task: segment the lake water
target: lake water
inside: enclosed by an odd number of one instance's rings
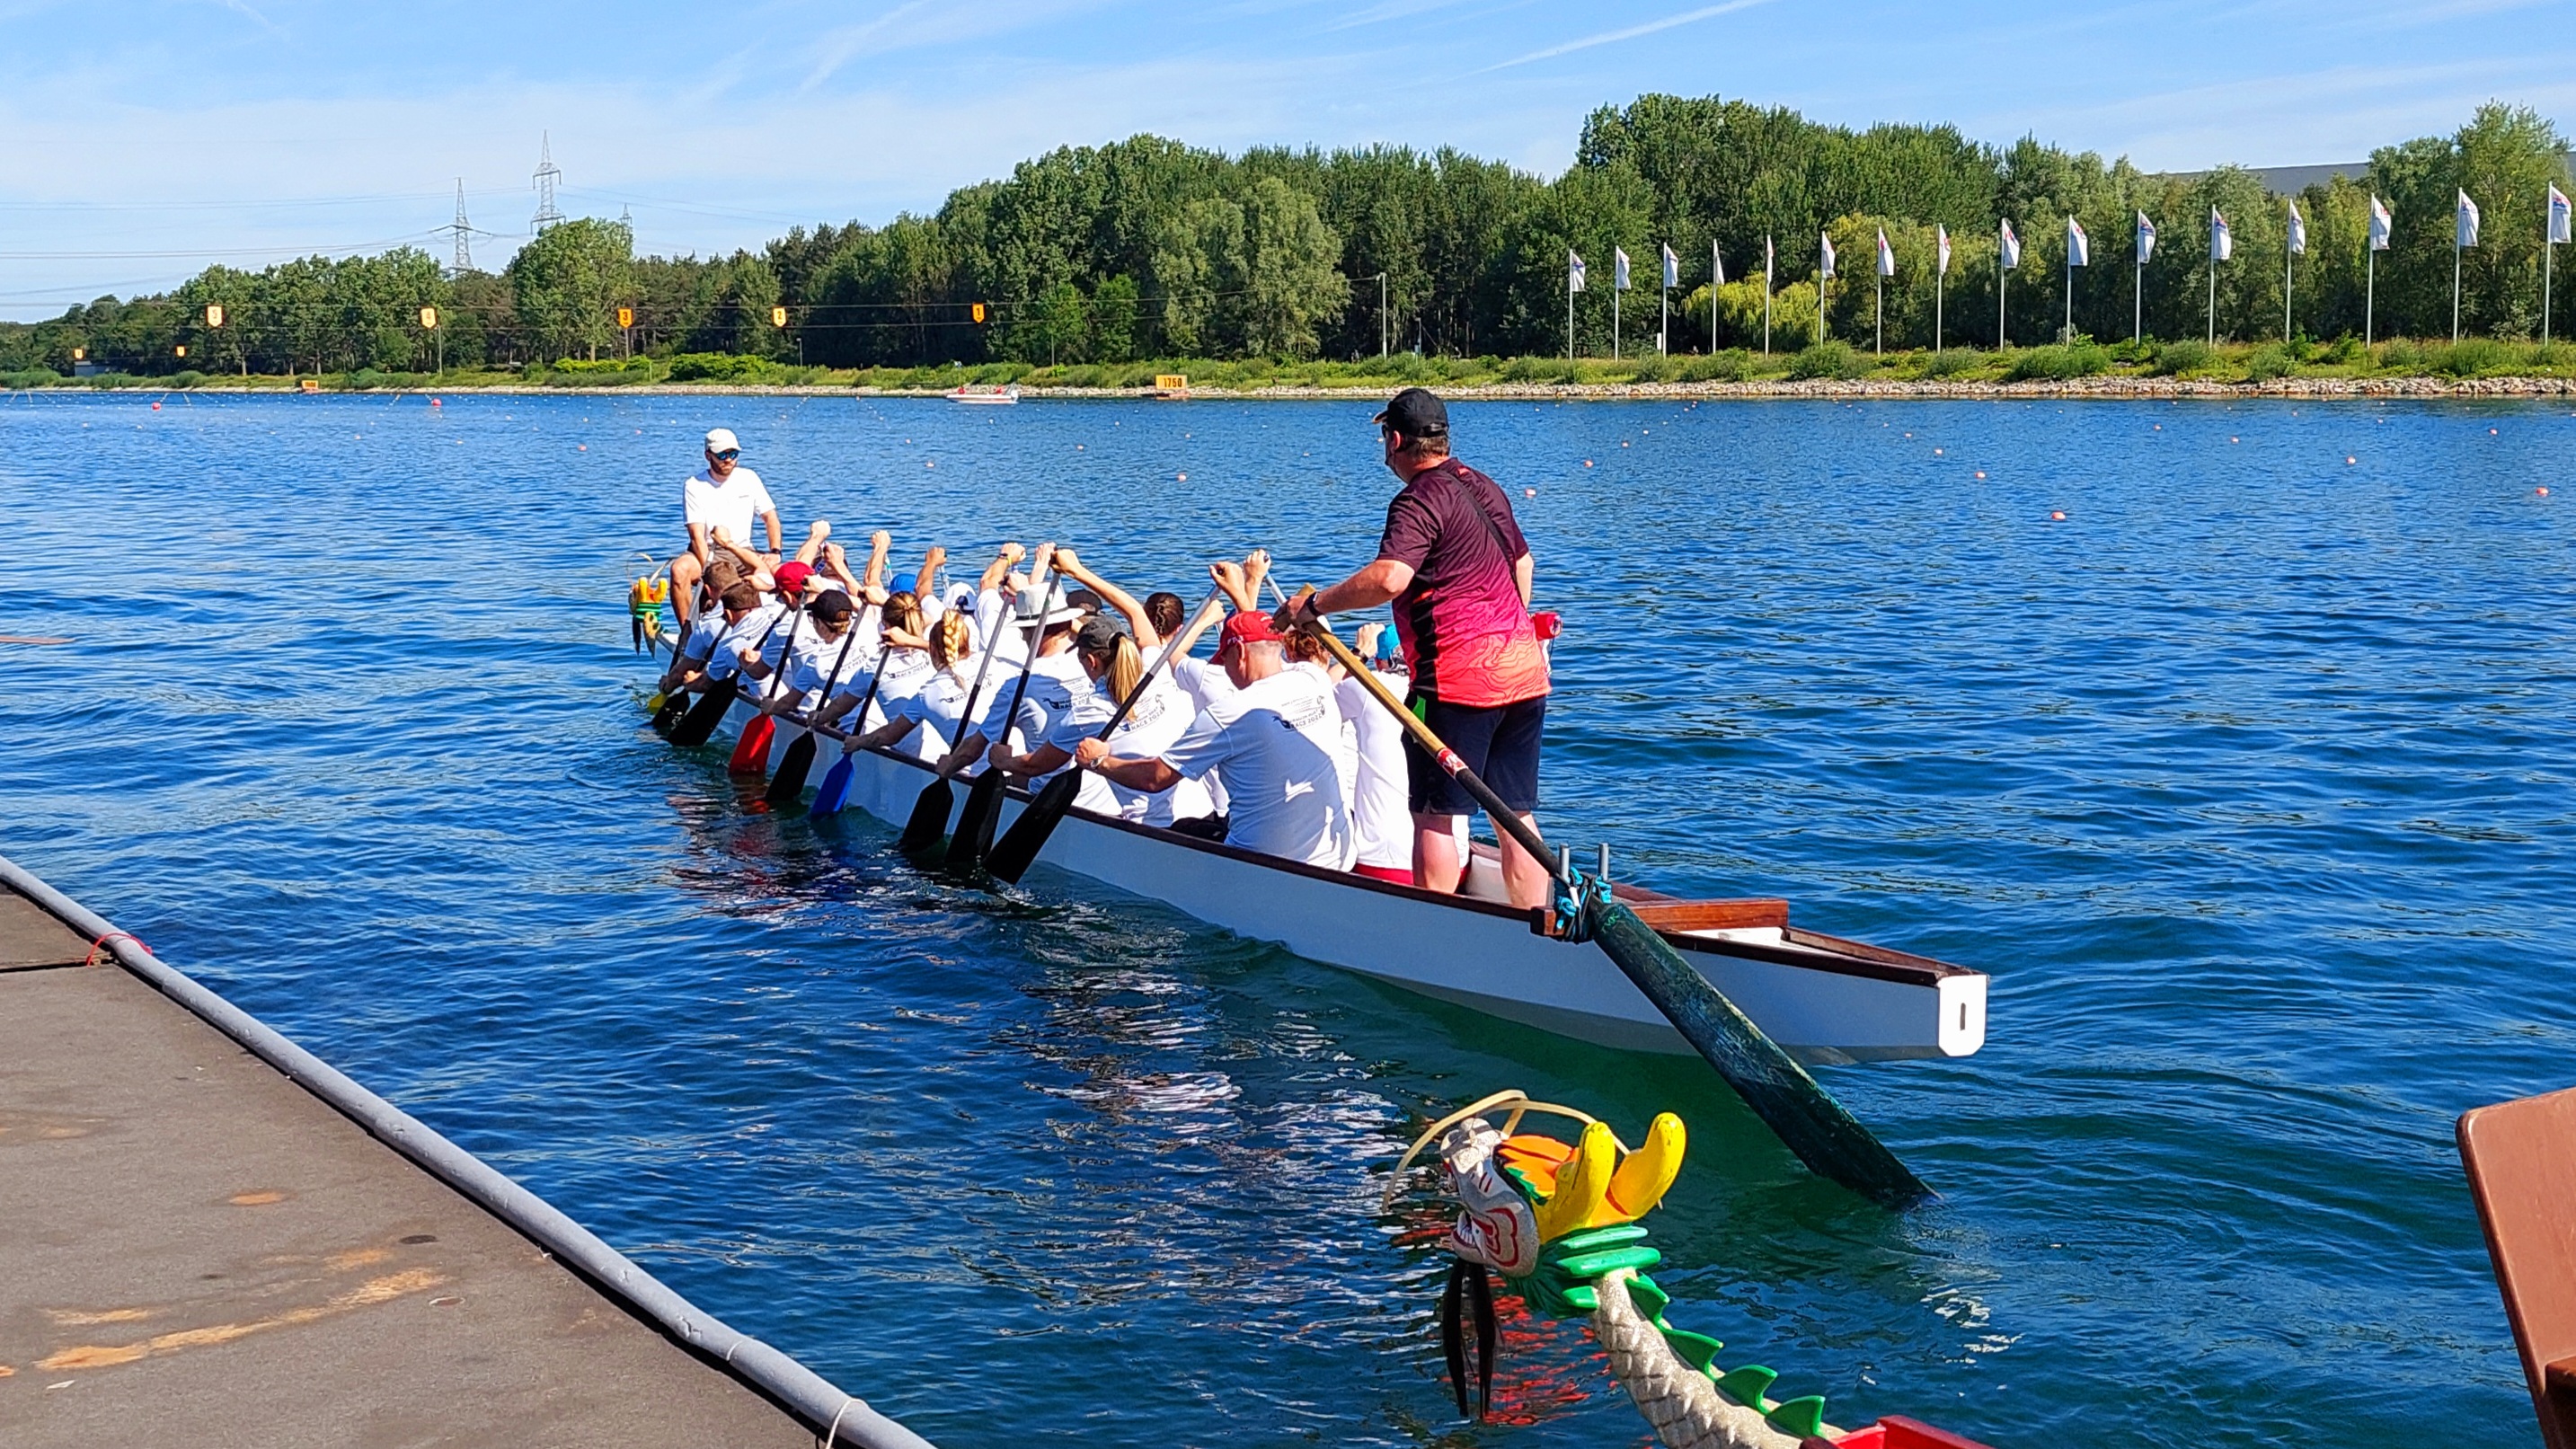
[[[1003,537],[1065,539],[1121,580],[1197,594],[1195,561],[1264,543],[1293,583],[1365,560],[1390,486],[1363,403],[1029,403],[1007,410],[854,398],[207,397],[0,395],[5,633],[72,636],[68,647],[0,646],[3,848],[311,1048],[529,1184],[703,1304],[943,1443],[1634,1445],[1647,1432],[1571,1323],[1513,1323],[1494,1425],[1460,1428],[1438,1362],[1430,1197],[1381,1217],[1378,1176],[1423,1117],[1505,1085],[1590,1108],[1630,1134],[1667,1107],[1691,1126],[1691,1163],[1653,1228],[1674,1313],[1852,1423],[1903,1412],[2008,1446],[2538,1441],[2449,1134],[2465,1107],[2576,1082],[2572,589],[2576,424],[2564,405],[2024,402],[1460,404],[1460,451],[1509,486],[1539,560],[1542,602],[1565,611],[1544,817],[1564,840],[1613,842],[1620,875],[1680,893],[1787,895],[1804,923],[1991,971],[1990,1044],[1967,1060],[1824,1070],[1823,1079],[1944,1197],[1896,1218],[1803,1175],[1699,1065],[1616,1056],[1501,1027],[1055,877],[1007,900],[916,874],[863,817],[821,827],[748,810],[716,751],[678,754],[642,728],[621,600],[639,550],[667,552],[699,432],[731,425],[790,514],[978,554]]]

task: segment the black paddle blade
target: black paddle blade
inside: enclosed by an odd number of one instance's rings
[[[663,702],[650,718],[650,725],[656,732],[667,737],[691,705],[694,697],[682,690],[673,690],[665,697]]]
[[[946,833],[950,813],[955,803],[952,785],[944,776],[933,779],[920,794],[897,843],[898,849],[908,854],[920,854],[939,842]]]
[[[1006,781],[1001,771],[988,768],[971,783],[966,801],[950,840],[944,863],[953,870],[971,867],[991,848]]]
[[[1441,1297],[1438,1316],[1441,1344],[1448,1373],[1461,1416],[1470,1414],[1465,1343],[1461,1313],[1464,1276],[1469,1265],[1462,1260],[1452,1263]]]
[[[1492,1384],[1498,1353],[1498,1325],[1488,1273],[1484,1264],[1471,1262],[1463,1265],[1466,1269],[1466,1298],[1473,1317],[1475,1333],[1477,1390],[1475,1417],[1480,1423],[1489,1411]],[[1459,1392],[1463,1402],[1464,1387],[1461,1383]]]
[[[799,801],[816,752],[813,734],[809,731],[799,734],[786,749],[764,794],[764,800],[774,810],[783,809]]]
[[[670,730],[668,738],[675,746],[693,748],[706,744],[723,720],[735,697],[730,688],[717,688],[700,695]]]
[[[1932,1195],[1929,1188],[1801,1067],[1625,905],[1613,902],[1596,923],[1594,941],[1713,1067],[1745,1103],[1809,1169],[1890,1208],[1902,1210]]]
[[[1069,769],[1050,779],[1001,839],[986,852],[985,865],[992,876],[1007,883],[1016,883],[1031,865],[1078,794],[1081,770]]]

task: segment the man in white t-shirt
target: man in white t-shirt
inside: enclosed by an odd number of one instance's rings
[[[1280,634],[1266,614],[1245,611],[1228,618],[1215,656],[1235,690],[1200,712],[1180,738],[1154,759],[1116,758],[1104,741],[1084,740],[1075,753],[1081,764],[1119,785],[1151,795],[1222,768],[1229,791],[1226,843],[1257,852],[1334,869],[1347,869],[1353,855],[1352,831],[1337,759],[1341,719],[1328,685],[1316,671],[1287,667]]]
[[[690,540],[688,549],[670,562],[674,604],[684,629],[697,609],[696,589],[713,550],[717,533],[736,543],[752,545],[756,527],[765,528],[767,548],[762,560],[765,567],[776,567],[782,555],[782,530],[777,507],[756,471],[739,463],[741,447],[733,431],[715,427],[705,437],[706,467],[684,481],[684,517]]]

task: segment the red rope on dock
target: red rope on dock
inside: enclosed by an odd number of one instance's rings
[[[99,963],[108,942],[118,939],[130,941],[148,954],[150,950],[147,944],[131,934],[120,930],[112,930],[97,937],[91,944],[83,966],[94,966]]]

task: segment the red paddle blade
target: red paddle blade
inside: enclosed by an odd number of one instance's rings
[[[769,747],[774,731],[773,719],[765,714],[756,717],[744,730],[729,763],[729,771],[742,774],[765,773]]]

